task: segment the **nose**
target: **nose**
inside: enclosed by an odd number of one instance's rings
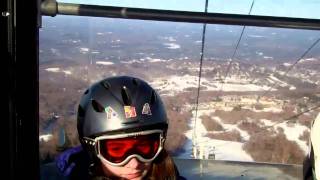
[[[140,164],[140,161],[136,158],[135,157],[131,159],[126,165],[126,167],[134,169],[134,168],[138,168]]]

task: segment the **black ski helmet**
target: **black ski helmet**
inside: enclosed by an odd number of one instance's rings
[[[84,137],[89,137],[91,138],[103,135],[127,133],[156,129],[163,130],[165,135],[168,127],[166,111],[160,97],[153,88],[144,81],[135,77],[123,76],[117,76],[104,79],[90,86],[85,92],[82,97],[78,108],[77,121],[77,127],[80,141],[83,145],[87,145],[83,140]]]

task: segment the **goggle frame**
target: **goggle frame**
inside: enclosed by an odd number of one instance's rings
[[[128,163],[131,159],[135,157],[136,158],[140,161],[146,163],[152,162],[160,153],[164,146],[165,139],[164,135],[164,131],[159,129],[154,129],[156,130],[151,130],[141,131],[129,133],[110,135],[105,135],[99,136],[93,139],[88,137],[83,137],[85,143],[94,146],[94,149],[97,156],[101,161],[109,164],[113,166],[122,166]],[[158,133],[160,134],[159,141],[160,141],[158,149],[154,156],[150,159],[146,159],[141,156],[142,155],[136,154],[132,154],[125,158],[122,162],[118,163],[116,163],[109,161],[101,154],[100,149],[100,142],[101,140],[112,139],[116,139],[132,137],[154,134],[154,133]]]

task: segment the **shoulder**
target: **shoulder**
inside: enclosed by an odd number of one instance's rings
[[[59,171],[55,163],[56,162],[51,162],[53,163],[49,163],[41,165],[40,166],[40,180],[55,180],[59,179],[60,180],[64,180],[68,179],[68,178],[62,175]]]

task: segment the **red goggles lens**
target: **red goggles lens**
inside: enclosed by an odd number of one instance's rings
[[[160,144],[160,133],[152,133],[154,134],[143,135],[131,137],[112,139],[106,139],[100,140],[100,152],[103,157],[108,161],[112,162],[113,163],[120,163],[124,161],[127,157],[134,154],[139,155],[143,158],[146,159],[151,159],[157,154]]]

